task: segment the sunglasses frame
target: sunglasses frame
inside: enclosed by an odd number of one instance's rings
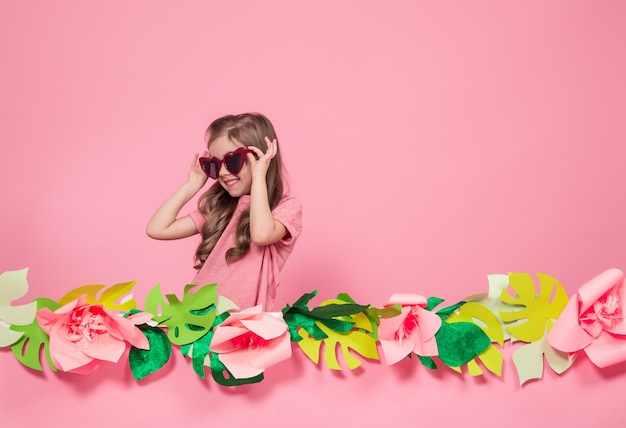
[[[219,159],[215,157],[200,157],[198,161],[205,174],[212,179],[217,179],[222,165],[223,164],[230,173],[234,175],[238,175],[241,171],[246,162],[246,158],[248,153],[254,153],[253,151],[244,147],[240,147],[234,151],[225,154],[223,159]],[[227,161],[229,158],[237,155],[241,155],[243,160],[240,167],[237,171],[232,171],[229,167]],[[216,174],[214,178],[210,173],[209,165],[213,162],[217,162]]]

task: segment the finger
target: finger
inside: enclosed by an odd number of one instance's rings
[[[247,153],[246,158],[250,161],[251,165],[254,165],[257,161],[257,159],[253,153]]]
[[[259,158],[266,154],[259,148],[255,146],[248,146],[248,150],[249,149],[255,152]]]
[[[266,153],[270,158],[274,158],[276,156],[277,152],[277,142],[275,139],[270,141],[268,137],[266,137],[266,140],[268,145],[268,149]]]

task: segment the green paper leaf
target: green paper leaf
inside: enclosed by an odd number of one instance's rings
[[[49,350],[49,337],[47,333],[41,329],[36,319],[32,323],[26,326],[20,326],[12,325],[11,329],[22,333],[24,335],[15,343],[11,347],[13,353],[20,363],[32,369],[42,371],[42,366],[40,360],[40,354],[42,347],[45,353],[47,362],[50,368],[55,371],[59,370],[54,365],[51,358]],[[55,311],[62,306],[55,301],[45,298],[37,298],[34,302],[38,310],[45,308]]]
[[[444,321],[435,336],[438,348],[438,356],[443,363],[451,367],[458,367],[469,362],[481,353],[491,345],[491,340],[479,327],[474,324],[466,322],[461,322],[450,324]]]
[[[191,359],[192,357],[192,366],[195,372],[201,379],[205,379],[205,368],[206,358],[209,353],[209,346],[213,336],[214,331],[212,330],[201,338],[193,343],[192,352]]]
[[[210,359],[211,373],[214,380],[219,384],[225,386],[236,386],[261,382],[264,378],[264,374],[262,373],[251,378],[239,379],[234,377],[232,374],[219,359],[218,353],[212,353]]]
[[[129,352],[129,363],[131,371],[135,380],[139,381],[161,369],[170,359],[172,352],[172,346],[165,332],[160,327],[152,327],[145,324],[137,326],[148,339],[150,347],[148,350],[140,349],[132,346]]]
[[[477,325],[492,341],[504,346],[504,330],[500,321],[489,308],[482,304],[474,301],[471,301],[460,307],[458,312],[451,314],[445,321],[450,324],[461,322],[468,322]],[[494,346],[490,346],[467,365],[468,372],[473,376],[481,376],[484,372],[480,367],[477,360],[480,360],[485,367],[491,372],[501,377],[502,371],[503,357],[501,351]],[[454,368],[457,372],[462,372],[460,368]]]
[[[31,324],[35,318],[35,314],[37,309],[37,303],[33,302],[23,305],[15,306],[11,305],[12,302],[26,295],[28,291],[28,284],[26,278],[28,268],[16,271],[8,271],[0,274],[0,320],[9,325],[24,326]],[[11,328],[0,323],[0,347],[5,347],[15,344],[22,337],[23,333],[19,330]]]
[[[182,302],[173,294],[166,294],[167,302],[162,296],[158,283],[150,292],[146,298],[145,311],[151,313],[159,324],[167,327],[169,340],[176,345],[184,345],[194,342],[204,336],[210,329],[215,319],[216,313],[214,304],[216,297],[216,284],[198,286],[190,284],[185,286]]]
[[[227,311],[216,316],[210,330],[203,336],[193,343],[184,345],[180,348],[185,357],[191,356],[192,362],[192,367],[194,371],[201,379],[205,379],[205,366],[211,367],[211,360],[209,347],[215,332],[215,328],[226,320],[230,315]]]
[[[444,321],[458,309],[466,303],[465,301],[461,301],[455,304],[444,308],[436,312],[437,315]]]
[[[328,320],[314,321],[326,337],[319,339],[305,333],[306,329],[302,328],[298,331],[301,339],[298,344],[304,353],[317,364],[319,359],[322,344],[324,344],[324,359],[328,367],[334,370],[342,370],[337,358],[337,349],[341,350],[343,358],[349,368],[354,369],[360,366],[361,362],[352,353],[371,359],[379,359],[375,339],[372,333],[373,327],[368,317],[362,312],[350,314],[353,327],[347,331],[339,331],[330,329]],[[352,312],[355,305],[335,299],[323,302],[321,307],[330,306],[345,305],[354,307],[345,312]],[[328,314],[344,312],[335,310],[328,312]]]
[[[292,343],[302,341],[302,335],[297,331],[302,328],[307,331],[310,336],[319,340],[327,338],[327,334],[315,323],[320,323],[320,324],[335,332],[346,333],[352,330],[355,323],[350,321],[342,320],[336,318],[345,317],[361,313],[370,306],[366,305],[359,305],[352,303],[347,303],[341,300],[337,300],[338,303],[334,303],[323,305],[312,310],[308,309],[308,302],[316,295],[317,291],[304,295],[292,306],[287,305],[283,310],[283,318],[288,325]]]
[[[371,323],[373,328],[372,332],[372,336],[377,342],[378,338],[378,329],[381,318],[392,318],[401,314],[401,304],[395,304],[397,305],[388,306],[383,308],[367,307],[363,312],[367,317]],[[338,300],[355,304],[356,302],[346,293],[340,293],[337,297]]]
[[[317,319],[321,320],[324,319],[329,319],[335,317],[347,316],[358,313],[362,312],[367,309],[370,305],[360,305],[348,303],[344,303],[340,304],[329,304],[325,306],[318,307],[311,310],[311,315]]]
[[[437,297],[430,297],[426,299],[428,303],[425,309],[429,311],[431,311],[437,306],[445,300]]]
[[[184,357],[188,357],[191,350],[193,344],[186,344],[180,346],[180,350],[182,354]]]
[[[419,360],[423,365],[429,369],[433,370],[437,370],[437,366],[433,358],[425,356],[421,356],[416,354]]]

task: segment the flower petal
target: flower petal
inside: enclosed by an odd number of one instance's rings
[[[77,368],[85,365],[91,362],[93,359],[86,355],[77,347],[76,343],[68,341],[66,337],[67,333],[62,323],[54,323],[49,333],[50,337],[49,346],[50,353],[57,367],[63,371],[71,371]]]
[[[120,359],[126,348],[126,342],[120,340],[109,334],[105,333],[97,336],[82,350],[86,355],[94,359],[116,362]]]
[[[252,332],[266,340],[270,340],[280,336],[286,332],[288,328],[285,322],[281,319],[276,318],[270,315],[265,314],[259,319],[251,319],[241,320],[241,324]]]
[[[591,361],[597,366],[601,368],[626,361],[626,339],[621,339],[604,332],[591,344],[585,348],[585,351]]]
[[[216,328],[209,348],[213,352],[221,354],[235,351],[236,349],[231,340],[248,332],[247,328],[232,326],[225,326],[222,324]]]
[[[104,322],[110,335],[118,339],[127,341],[132,345],[140,349],[149,349],[149,341],[139,328],[137,328],[133,321],[119,316],[112,316],[105,313]]]
[[[581,304],[577,295],[573,295],[568,302],[549,332],[548,333],[548,341],[554,348],[563,352],[574,353],[586,347],[592,343],[593,339],[579,324],[579,315],[581,312],[580,308]]]
[[[395,364],[405,358],[412,352],[416,344],[416,338],[411,335],[411,337],[407,338],[400,342],[394,339],[385,339],[379,338],[385,361],[389,365]]]
[[[425,342],[433,338],[441,326],[442,322],[441,318],[436,314],[418,306],[414,309],[417,316],[418,316],[419,330],[421,334],[421,341]]]
[[[413,350],[414,353],[421,356],[437,356],[439,351],[436,340],[433,336],[431,339],[423,342],[417,341]]]
[[[423,296],[416,294],[405,294],[400,293],[396,294],[393,294],[385,306],[389,306],[397,304],[400,304],[404,306],[416,306],[427,307],[428,303],[427,299]]]
[[[394,340],[394,338],[399,329],[403,324],[406,318],[411,311],[411,307],[407,306],[401,307],[401,313],[397,316],[390,318],[384,318],[380,320],[379,329],[378,331],[379,339]]]
[[[289,359],[292,354],[290,335],[285,332],[281,337],[274,339],[264,347],[250,350],[249,363],[252,367],[263,370],[280,362]]]
[[[618,269],[608,269],[587,282],[581,286],[577,293],[581,302],[579,315],[581,315],[602,297],[612,289],[622,284],[624,280],[624,273]]]

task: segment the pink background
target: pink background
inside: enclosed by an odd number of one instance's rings
[[[315,304],[346,291],[360,302],[382,306],[393,291],[440,296],[452,304],[467,295],[486,290],[488,273],[543,272],[558,278],[570,295],[584,282],[608,267],[625,268],[624,181],[626,90],[626,3],[619,1],[439,1],[220,2],[107,1],[5,2],[0,3],[0,134],[1,271],[29,268],[30,293],[20,303],[39,297],[58,298],[71,288],[92,283],[113,284],[137,279],[135,296],[141,302],[157,282],[165,292],[180,293],[192,276],[192,254],[197,241],[157,242],[144,235],[145,224],[156,207],[184,179],[193,154],[203,150],[203,131],[211,120],[226,113],[261,111],[270,117],[277,128],[294,192],[305,205],[304,233],[284,272],[277,303],[279,308],[318,288]],[[597,370],[583,355],[563,377],[548,371],[543,380],[520,387],[509,359],[503,377],[473,378],[446,370],[431,372],[410,359],[391,367],[367,360],[359,370],[336,372],[315,365],[294,346],[294,358],[267,371],[263,383],[232,389],[196,378],[190,363],[177,354],[162,373],[136,384],[125,364],[107,365],[89,377],[33,372],[21,366],[8,350],[0,350],[0,424],[5,427],[68,423],[92,426],[175,424],[289,425],[372,426],[381,424],[495,426],[588,424],[616,421],[623,407],[626,365]]]

